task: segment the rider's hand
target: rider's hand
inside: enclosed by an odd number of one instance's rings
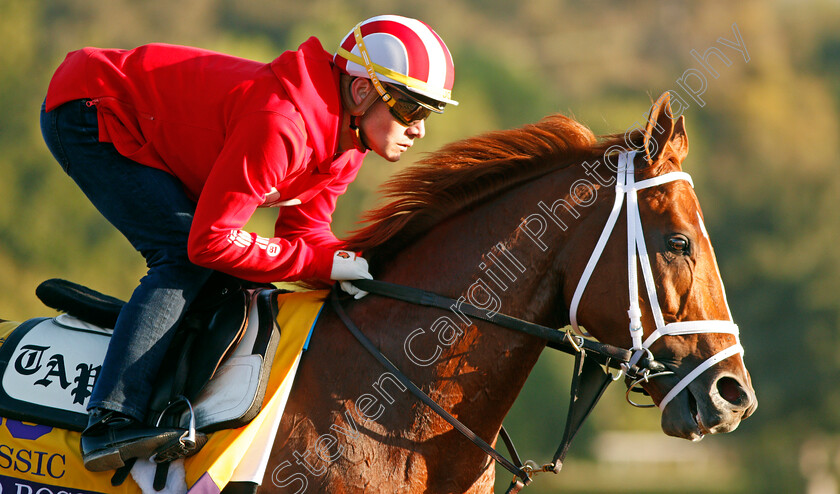
[[[368,272],[368,264],[365,259],[351,251],[339,250],[334,253],[333,262],[330,278],[340,282],[339,284],[342,290],[358,299],[364,297],[368,293],[354,286],[349,280],[368,279],[373,279],[372,275]]]

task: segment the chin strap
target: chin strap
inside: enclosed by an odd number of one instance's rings
[[[371,149],[368,145],[366,140],[363,135],[359,126],[358,125],[357,121],[362,116],[352,115],[350,117],[350,124],[351,134],[353,138],[353,144],[358,148],[360,148],[366,151]]]
[[[350,121],[351,137],[353,141],[353,145],[358,149],[367,150],[371,149],[359,126],[359,122],[380,96],[376,91],[371,90],[366,94],[360,94],[362,100],[357,103],[352,93],[351,85],[356,78],[342,73],[340,80],[340,95],[342,104],[344,109],[350,116]]]

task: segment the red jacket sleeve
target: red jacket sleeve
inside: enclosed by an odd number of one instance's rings
[[[275,237],[268,239],[242,229],[274,186],[305,167],[305,134],[296,122],[281,114],[270,112],[260,112],[242,118],[232,129],[200,195],[189,237],[188,248],[190,260],[196,264],[246,279],[259,282],[291,281],[316,278],[328,281],[331,269],[333,249],[308,242],[302,237],[292,238]]]
[[[337,177],[317,195],[312,198],[305,203],[297,206],[280,208],[278,218],[275,225],[275,236],[293,239],[300,239],[311,245],[319,245],[335,250],[343,247],[343,242],[337,239],[331,229],[332,215],[335,210],[338,197],[345,193],[349,185],[355,178],[361,164],[360,159],[357,163],[349,164],[343,170],[342,174]]]

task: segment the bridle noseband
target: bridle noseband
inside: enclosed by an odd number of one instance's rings
[[[634,164],[635,151],[623,151],[618,156],[616,179],[616,195],[611,213],[578,283],[570,305],[570,324],[580,335],[589,335],[578,326],[577,310],[585,289],[611,235],[621,210],[622,204],[626,201],[627,233],[627,256],[629,295],[629,306],[628,313],[633,355],[626,368],[632,368],[644,354],[650,355],[650,346],[661,337],[706,333],[720,333],[734,335],[736,343],[710,357],[678,382],[660,402],[659,407],[663,412],[670,401],[706,370],[717,363],[737,354],[743,355],[744,349],[740,343],[738,326],[731,321],[731,316],[724,292],[724,302],[730,315],[730,321],[716,320],[686,321],[665,323],[659,303],[639,212],[637,191],[679,180],[686,180],[693,188],[693,182],[689,174],[681,171],[668,173],[648,179],[636,182]],[[643,341],[644,330],[641,319],[642,313],[639,302],[638,264],[640,264],[656,329]],[[655,376],[643,376],[645,380]]]

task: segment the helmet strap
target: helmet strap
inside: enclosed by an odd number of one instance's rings
[[[366,150],[371,150],[367,143],[367,141],[364,137],[358,123],[362,116],[352,115],[351,113],[350,119],[350,123],[351,133],[354,142],[354,146]]]
[[[391,95],[387,92],[378,78],[377,74],[367,50],[361,31],[361,23],[355,26],[353,31],[356,44],[359,48],[362,59],[370,80],[376,91],[382,99],[389,107],[393,107],[396,104]]]
[[[352,84],[357,78],[346,74],[341,74],[340,79],[340,92],[342,103],[346,112],[350,115],[350,124],[351,134],[354,146],[359,149],[370,150],[359,126],[359,122],[373,104],[380,97],[376,91],[370,90],[359,102],[353,93]]]

